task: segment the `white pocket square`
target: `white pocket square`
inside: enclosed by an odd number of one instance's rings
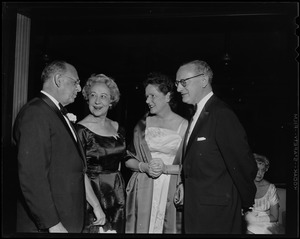
[[[203,141],[207,139],[204,137],[199,137],[198,136],[197,141]]]

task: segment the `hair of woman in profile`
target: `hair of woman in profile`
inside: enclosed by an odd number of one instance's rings
[[[160,72],[150,72],[147,76],[147,77],[143,82],[144,89],[145,88],[150,84],[158,87],[159,91],[163,93],[165,95],[168,93],[170,93],[170,99],[169,104],[173,112],[174,110],[175,112],[177,105],[177,103],[175,99],[175,93],[174,91],[175,85],[174,83],[169,76]]]

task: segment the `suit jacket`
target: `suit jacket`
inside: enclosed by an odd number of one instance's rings
[[[80,143],[75,140],[63,116],[54,103],[42,93],[39,98],[35,98],[26,104],[19,113],[16,120],[14,130],[14,138],[17,143],[18,153],[18,167],[21,196],[18,201],[17,210],[17,232],[33,232],[42,231],[61,222],[69,232],[81,232],[84,224],[85,194],[84,182],[85,164],[85,158]]]
[[[214,95],[206,103],[195,125],[186,148],[183,163],[184,195],[184,227],[185,233],[214,234],[224,234],[241,233],[242,227],[241,207],[249,207],[253,205],[256,191],[254,181],[257,171],[257,167],[250,148],[248,144],[246,134],[238,119],[231,109]]]

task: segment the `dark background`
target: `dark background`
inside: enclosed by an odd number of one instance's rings
[[[131,139],[131,133],[136,123],[146,111],[146,107],[142,82],[150,71],[160,71],[169,75],[175,80],[176,71],[181,63],[196,59],[205,60],[214,70],[213,88],[215,94],[232,106],[246,130],[251,148],[255,152],[267,156],[272,163],[265,177],[277,185],[289,188],[293,184],[295,128],[299,124],[294,122],[298,115],[298,68],[296,49],[298,45],[295,20],[298,15],[298,4],[294,2],[255,2],[206,3],[200,2],[172,2],[148,3],[144,2],[112,3],[108,2],[26,3],[2,3],[2,102],[2,147],[4,151],[2,158],[4,171],[3,184],[4,201],[9,206],[13,202],[14,194],[10,187],[15,183],[12,176],[16,170],[14,151],[10,142],[12,102],[14,52],[16,13],[24,14],[31,19],[28,101],[41,90],[40,74],[45,64],[55,59],[63,59],[74,65],[78,72],[82,86],[92,73],[102,73],[115,78],[121,92],[121,99],[118,105],[109,113],[109,117],[117,121],[126,128],[128,143]],[[80,93],[75,102],[67,109],[77,115],[79,120],[88,114],[87,106]],[[178,95],[179,102],[177,112],[188,118],[186,107]],[[12,226],[7,223],[3,228],[9,232]],[[124,175],[127,180],[130,175],[125,169]],[[13,215],[8,219],[13,221]]]

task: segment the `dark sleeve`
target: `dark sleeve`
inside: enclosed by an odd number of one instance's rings
[[[124,127],[120,125],[119,124],[118,132],[121,136],[122,134],[122,136],[124,139],[125,141],[126,137],[126,131]]]
[[[126,161],[131,158],[132,158],[132,155],[136,155],[136,151],[134,145],[134,141],[135,133],[134,133],[136,130],[136,126],[133,131],[132,139],[131,141],[127,143],[126,148],[126,153],[124,157],[125,162]]]
[[[256,187],[254,181],[257,171],[257,166],[252,152],[248,143],[246,132],[236,116],[232,110],[228,108],[225,108],[218,111],[217,123],[216,132],[216,138],[219,148],[224,159],[228,170],[234,183],[238,190],[242,200],[242,207],[249,207],[253,205],[256,192]]]
[[[124,161],[128,160],[129,159],[128,156],[126,149],[127,148],[126,135],[126,131],[124,127],[119,125],[118,132],[118,134],[122,137],[123,137],[124,142],[125,146],[125,151],[124,149],[123,157],[122,157]]]
[[[86,129],[83,125],[79,124],[76,124],[75,127],[76,130],[82,145],[85,151],[86,149],[86,148],[88,140],[88,132],[87,134]]]

